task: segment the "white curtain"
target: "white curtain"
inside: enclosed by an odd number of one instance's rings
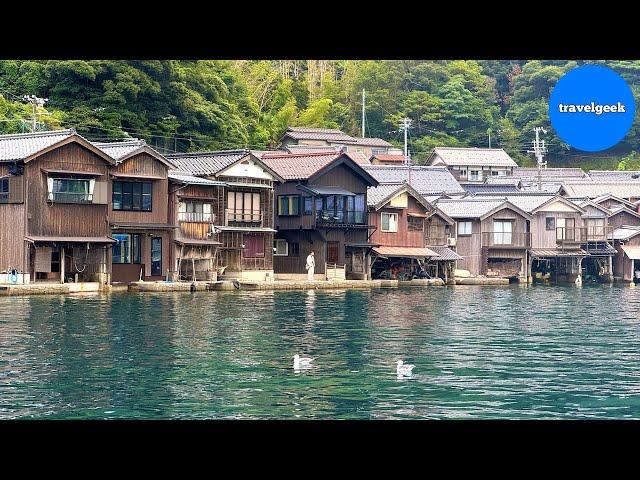
[[[52,201],[53,199],[53,189],[54,179],[50,177],[47,178],[48,192],[48,200]]]

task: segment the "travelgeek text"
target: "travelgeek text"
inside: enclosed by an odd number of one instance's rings
[[[558,107],[560,113],[593,113],[596,115],[600,115],[603,113],[626,113],[626,106],[620,102],[610,105],[605,105],[595,104],[595,102],[591,102],[590,104],[580,105],[559,103]]]

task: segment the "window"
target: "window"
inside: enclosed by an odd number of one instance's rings
[[[599,238],[604,237],[605,233],[605,218],[595,218],[593,219],[587,219],[587,231],[588,237],[593,238]]]
[[[138,234],[114,234],[113,237],[117,242],[112,246],[112,263],[117,264],[141,264],[141,236]]]
[[[307,196],[305,196],[303,200],[304,205],[303,208],[303,214],[306,215],[312,215],[313,211],[313,197]]]
[[[288,244],[286,240],[284,239],[274,239],[274,255],[277,256],[287,256],[288,254]]]
[[[213,204],[200,201],[186,200],[179,203],[178,220],[184,222],[215,222],[215,214],[212,212],[213,208]]]
[[[288,251],[289,256],[295,257],[299,257],[300,254],[299,243],[290,243],[289,242],[288,247],[289,253]]]
[[[264,240],[265,238],[263,234],[245,234],[243,237],[244,246],[243,257],[248,258],[265,257],[265,249]]]
[[[242,192],[237,192],[229,191],[227,199],[227,217],[229,221],[244,222],[261,222],[260,197],[260,193]]]
[[[95,184],[95,180],[66,178],[48,178],[48,199],[51,201],[65,203],[90,203],[92,200],[93,188]]]
[[[493,224],[494,230],[494,244],[504,244],[508,245],[512,243],[512,222],[510,221],[494,220]]]
[[[282,195],[278,197],[278,216],[300,216],[300,195]]]
[[[545,227],[547,231],[554,230],[555,230],[555,217],[546,217],[545,220]]]
[[[381,230],[384,232],[398,232],[398,213],[391,213],[381,212]]]
[[[1,179],[0,180],[0,202],[8,202],[9,196],[9,179],[7,178],[3,178]]]
[[[482,180],[481,172],[478,170],[470,170],[469,180],[475,181],[479,181]]]
[[[152,182],[143,182],[113,181],[112,206],[113,210],[126,211],[152,211]]]
[[[466,177],[467,173],[467,170],[465,169],[460,169],[460,176],[462,177]]]
[[[460,221],[462,222],[458,222],[458,235],[471,235],[472,233],[472,222],[470,221]]]
[[[408,231],[421,231],[423,230],[424,220],[423,218],[419,217],[408,216],[407,221],[408,219]]]
[[[388,153],[387,152],[386,148],[372,148],[372,155],[384,154]]]

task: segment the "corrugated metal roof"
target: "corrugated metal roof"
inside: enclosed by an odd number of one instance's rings
[[[469,166],[486,166],[509,167],[517,167],[517,163],[502,149],[476,148],[435,147],[430,158],[433,158],[436,154],[444,161],[446,165]]]
[[[201,185],[208,186],[225,186],[228,184],[224,182],[211,180],[186,174],[179,172],[172,172],[170,171],[168,175],[169,178],[176,181],[187,184]]]
[[[0,135],[0,162],[23,160],[75,134],[78,134],[72,129],[60,130],[20,134]]]
[[[189,153],[179,153],[167,155],[171,163],[175,165],[178,171],[193,175],[214,175],[228,167],[250,153],[249,150],[231,150],[229,151],[199,152]]]
[[[445,193],[465,193],[463,187],[458,183],[449,170],[445,167],[412,166],[400,165],[366,165],[362,167],[382,184],[398,184],[407,182],[422,195],[430,195]],[[409,178],[410,171],[410,182],[408,182]]]
[[[341,156],[342,152],[318,152],[316,153],[298,153],[294,154],[288,153],[267,153],[262,156],[262,160],[266,165],[277,173],[286,180],[306,180]]]
[[[640,260],[640,246],[634,246],[622,245],[624,246],[620,246],[627,256],[629,258],[633,260]]]
[[[640,234],[640,226],[634,226],[624,225],[615,229],[612,234],[614,240],[627,240],[639,234]]]
[[[441,246],[428,246],[429,250],[430,249],[439,255],[435,260],[442,261],[447,261],[460,260],[464,258],[455,252],[451,249],[447,247]]]
[[[423,258],[428,257],[438,257],[438,254],[429,248],[409,247],[382,246],[373,248],[373,251],[382,256],[389,257]]]
[[[530,249],[529,253],[531,257],[567,257],[586,256],[590,255],[582,249],[567,250],[551,249]]]

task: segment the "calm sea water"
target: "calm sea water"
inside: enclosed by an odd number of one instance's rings
[[[121,294],[88,296],[0,298],[0,418],[181,418],[384,419],[419,418],[640,418],[640,289],[608,286],[540,286],[416,288],[358,291],[227,292],[158,294]],[[296,353],[314,356],[317,368],[299,373],[292,371],[292,356]],[[413,378],[397,380],[394,361],[399,358],[416,365]]]

